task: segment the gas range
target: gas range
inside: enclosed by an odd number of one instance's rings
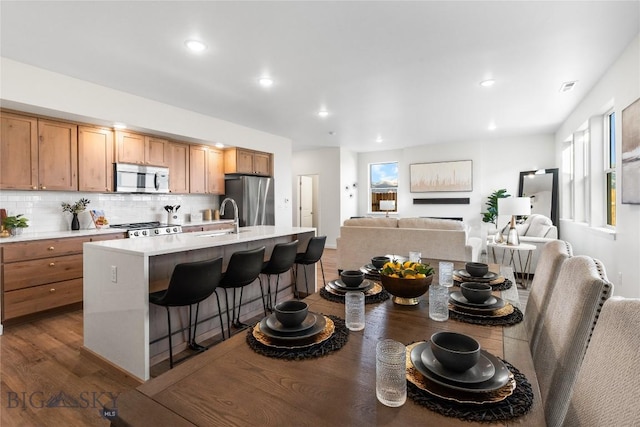
[[[155,222],[145,222],[121,224],[111,224],[109,228],[116,228],[127,229],[127,237],[131,238],[150,237],[172,234],[177,234],[182,233],[182,229],[180,225],[163,224],[157,221]]]

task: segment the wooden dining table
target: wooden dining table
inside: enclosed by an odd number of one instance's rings
[[[299,360],[286,360],[267,357],[252,350],[247,343],[245,333],[240,333],[129,392],[119,396],[112,425],[147,426],[253,426],[257,425],[274,426],[314,426],[429,425],[446,426],[479,424],[441,415],[415,403],[409,397],[403,407],[393,408],[383,405],[376,399],[376,345],[378,341],[388,338],[407,344],[428,340],[436,331],[454,331],[470,335],[477,339],[484,349],[509,362],[528,378],[533,390],[534,402],[530,412],[516,419],[488,424],[499,426],[520,425],[545,426],[543,408],[523,322],[512,326],[488,326],[465,323],[451,319],[441,322],[429,320],[427,296],[423,296],[418,306],[399,306],[390,300],[366,305],[366,325],[363,331],[349,332],[348,342],[340,349],[322,357]],[[316,293],[306,298],[310,311],[344,317],[345,304],[328,301]],[[518,306],[515,281],[511,289],[502,293],[503,298]],[[490,265],[491,271],[500,272],[513,281],[513,272],[509,267]],[[462,268],[465,263],[455,263],[455,268]]]

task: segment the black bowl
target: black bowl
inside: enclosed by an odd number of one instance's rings
[[[302,301],[291,300],[283,302],[276,305],[274,309],[275,315],[278,321],[286,327],[293,327],[302,323],[308,315],[308,304]]]
[[[388,262],[390,261],[390,257],[380,256],[376,256],[371,259],[372,264],[375,268],[380,269]]]
[[[465,270],[473,277],[482,277],[488,273],[489,269],[487,264],[475,262],[468,262],[465,266]]]
[[[471,303],[482,304],[490,298],[492,294],[492,289],[491,285],[483,283],[471,282],[463,282],[460,286],[462,295]]]
[[[437,332],[431,336],[430,346],[434,356],[446,369],[457,372],[463,372],[474,366],[478,362],[480,355],[480,344],[473,338],[467,335],[453,332]]]
[[[358,270],[345,270],[340,273],[341,280],[346,287],[357,287],[363,282],[364,278],[364,273]]]

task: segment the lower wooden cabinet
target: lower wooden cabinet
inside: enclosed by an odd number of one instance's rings
[[[124,238],[124,232],[91,236],[39,240],[4,244],[0,247],[2,255],[2,320],[17,320],[49,310],[72,305],[82,302],[83,296],[83,263],[82,246],[84,242]]]

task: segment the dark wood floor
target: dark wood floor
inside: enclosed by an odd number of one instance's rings
[[[108,426],[108,420],[102,417],[100,410],[102,405],[117,397],[121,393],[136,387],[139,383],[134,379],[96,362],[81,351],[83,340],[82,311],[78,310],[29,323],[5,328],[4,335],[0,336],[0,423],[2,427],[15,426]],[[326,249],[323,256],[323,262],[326,280],[338,279],[334,249]],[[152,376],[157,376],[168,370],[168,362],[162,362],[151,369]],[[322,284],[322,276],[318,267],[318,284]]]

